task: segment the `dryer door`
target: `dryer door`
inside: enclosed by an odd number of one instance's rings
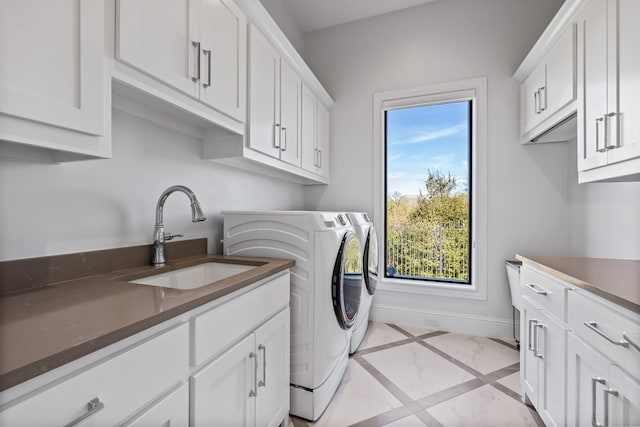
[[[365,244],[363,256],[363,261],[367,267],[367,270],[364,276],[365,285],[367,290],[370,295],[374,294],[377,285],[378,277],[378,238],[374,226],[369,227]]]
[[[359,307],[363,281],[363,267],[362,263],[360,245],[357,238],[354,233],[348,231],[343,236],[338,253],[332,277],[332,288],[333,306],[338,322],[342,329],[347,330],[354,324]]]

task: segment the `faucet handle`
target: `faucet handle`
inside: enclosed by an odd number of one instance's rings
[[[164,240],[167,241],[171,240],[176,237],[184,237],[184,234],[175,234],[167,232],[165,232],[164,235]]]

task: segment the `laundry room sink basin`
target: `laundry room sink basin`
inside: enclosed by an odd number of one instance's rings
[[[198,288],[224,279],[250,270],[257,267],[256,265],[250,265],[216,262],[213,261],[149,276],[130,281],[131,283],[186,290]]]

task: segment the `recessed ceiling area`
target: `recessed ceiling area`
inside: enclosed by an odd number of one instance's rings
[[[325,28],[340,24],[415,6],[436,1],[434,0],[283,0],[295,20],[303,32],[307,32]]]

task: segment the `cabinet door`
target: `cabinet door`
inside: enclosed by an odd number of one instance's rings
[[[130,422],[123,424],[123,427],[154,427],[177,426],[187,426],[189,422],[189,390],[186,383],[182,383],[179,387],[163,398],[151,407],[141,413],[140,415]]]
[[[192,44],[199,42],[199,11],[200,0],[119,0],[118,5],[118,26],[117,55],[119,59],[176,88],[194,97],[199,97],[197,61],[198,61],[198,47]]]
[[[306,170],[311,172],[316,173],[317,152],[317,100],[313,93],[303,83],[302,88],[301,117],[300,131],[301,135],[301,167]]]
[[[251,334],[190,378],[191,393],[191,409],[190,426],[254,426],[254,419],[257,359],[255,351],[255,337]]]
[[[522,345],[520,361],[521,381],[523,389],[523,395],[527,396],[532,405],[537,407],[538,403],[538,395],[539,389],[538,384],[539,380],[538,361],[536,350],[538,346],[539,329],[540,319],[538,315],[538,310],[535,306],[531,304],[527,298],[523,298],[521,317],[523,321],[521,328]]]
[[[566,371],[565,364],[566,330],[563,325],[544,310],[539,312],[540,323],[537,354],[539,354],[539,397],[537,409],[547,426],[565,426],[565,375]]]
[[[607,105],[607,2],[600,0],[590,0],[578,19],[578,107],[578,170],[582,171],[605,165],[607,161],[607,153],[603,151],[605,140],[605,116]]]
[[[640,0],[617,0],[612,3],[618,7],[610,13],[609,26],[609,59],[608,63],[610,68],[609,101],[607,112],[617,114],[609,119],[612,130],[611,139],[611,145],[618,147],[607,152],[609,164],[634,158],[640,157],[640,77],[640,55],[638,51],[640,44],[640,27],[637,22],[640,15]],[[617,46],[612,43],[617,40]],[[618,139],[614,140],[616,133]]]
[[[542,118],[543,108],[543,100],[545,85],[545,74],[546,70],[544,62],[537,67],[521,86],[521,125],[523,134],[529,131],[538,124],[539,124]]]
[[[246,23],[246,16],[232,0],[202,0],[200,18],[201,63],[200,96],[201,101],[238,120],[244,122],[246,110]]]
[[[280,145],[281,152],[280,156],[281,160],[296,166],[301,166],[299,127],[299,119],[301,96],[301,79],[285,60],[281,58],[280,71]]]
[[[280,87],[280,56],[276,50],[254,25],[249,25],[249,147],[263,153],[276,158],[280,157],[279,129],[280,125],[279,120],[280,108],[279,99]]]
[[[259,365],[258,370],[258,389],[256,403],[256,426],[273,427],[278,426],[286,418],[289,411],[289,373],[290,367],[289,363],[290,353],[289,343],[290,337],[290,313],[288,307],[255,331]]]
[[[592,426],[592,420],[596,421],[602,425],[604,412],[603,393],[604,388],[608,386],[608,360],[569,331],[567,350],[567,426]]]
[[[608,413],[605,412],[609,419],[603,425],[614,426],[640,426],[640,383],[615,365],[609,365],[608,374],[610,381],[610,386],[608,391],[603,391],[603,399],[607,399],[607,407]]]
[[[575,25],[571,25],[558,40],[546,57],[546,82],[543,99],[543,105],[547,114],[551,115],[576,99],[576,83],[575,76],[576,72],[575,63]]]
[[[330,112],[318,101],[317,110],[317,141],[318,155],[317,168],[318,174],[324,177],[329,177],[330,169],[329,171],[330,157]]]
[[[0,113],[95,135],[103,135],[103,100],[104,2],[62,0],[53,2],[45,0],[3,0],[0,4]]]

